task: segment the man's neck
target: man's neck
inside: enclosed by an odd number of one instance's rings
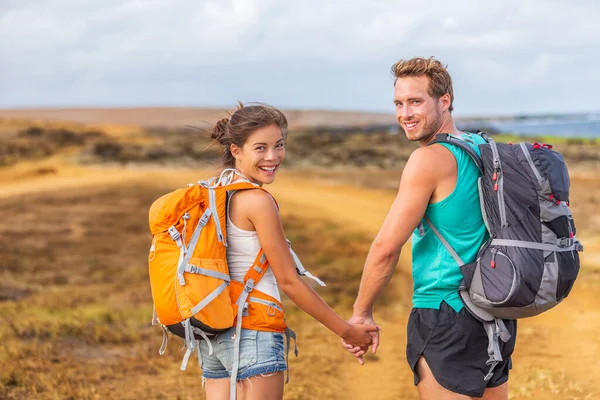
[[[439,130],[436,134],[441,133],[456,134],[460,134],[460,132],[456,127],[451,114],[450,113],[442,126],[441,126]]]
[[[440,127],[434,134],[418,143],[422,146],[426,146],[434,140],[437,134],[442,133],[454,134],[456,135],[461,133],[456,127],[451,114],[448,113],[443,123]]]

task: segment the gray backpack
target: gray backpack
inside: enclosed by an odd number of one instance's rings
[[[482,215],[491,238],[480,248],[475,261],[466,265],[425,215],[425,221],[460,266],[464,279],[459,292],[467,310],[476,318],[483,322],[490,341],[488,349],[490,370],[485,379],[489,379],[496,364],[502,360],[498,339],[506,341],[511,337],[501,319],[516,319],[534,316],[552,308],[566,298],[572,288],[580,267],[578,252],[584,249],[577,239],[575,227],[569,206],[569,193],[570,181],[566,165],[561,154],[552,150],[552,146],[544,144],[510,144],[496,143],[483,132],[478,132],[487,143],[478,145],[448,134],[438,134],[433,143],[448,143],[459,147],[469,154],[481,172],[478,183]],[[480,150],[480,157],[475,150],[475,146]]]

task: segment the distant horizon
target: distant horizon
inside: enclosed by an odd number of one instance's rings
[[[156,109],[194,109],[203,110],[226,111],[234,109],[237,105],[237,102],[229,106],[219,105],[107,105],[49,105],[27,106],[1,106],[0,111],[32,111],[41,110],[45,111],[58,110],[133,110]],[[600,115],[600,110],[574,111],[562,112],[554,111],[550,111],[526,113],[504,113],[466,114],[455,111],[453,113],[454,117],[461,119],[484,119],[507,118],[541,118],[564,117],[583,117],[593,115]],[[369,114],[394,115],[393,107],[388,111],[373,109],[353,109],[317,107],[277,107],[284,111],[319,112]],[[258,103],[256,102],[244,102],[244,104],[251,103]]]

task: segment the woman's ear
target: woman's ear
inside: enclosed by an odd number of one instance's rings
[[[229,150],[235,159],[239,159],[241,154],[241,149],[237,146],[234,144],[230,144]]]

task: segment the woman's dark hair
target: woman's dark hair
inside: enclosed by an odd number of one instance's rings
[[[274,125],[281,129],[283,137],[286,137],[288,124],[286,119],[283,113],[274,107],[260,103],[251,103],[253,104],[245,107],[240,101],[237,110],[228,118],[224,118],[218,121],[210,134],[210,138],[221,146],[222,150],[220,158],[222,168],[235,168],[235,159],[230,150],[231,143],[241,148],[250,136],[258,129],[269,126]]]

